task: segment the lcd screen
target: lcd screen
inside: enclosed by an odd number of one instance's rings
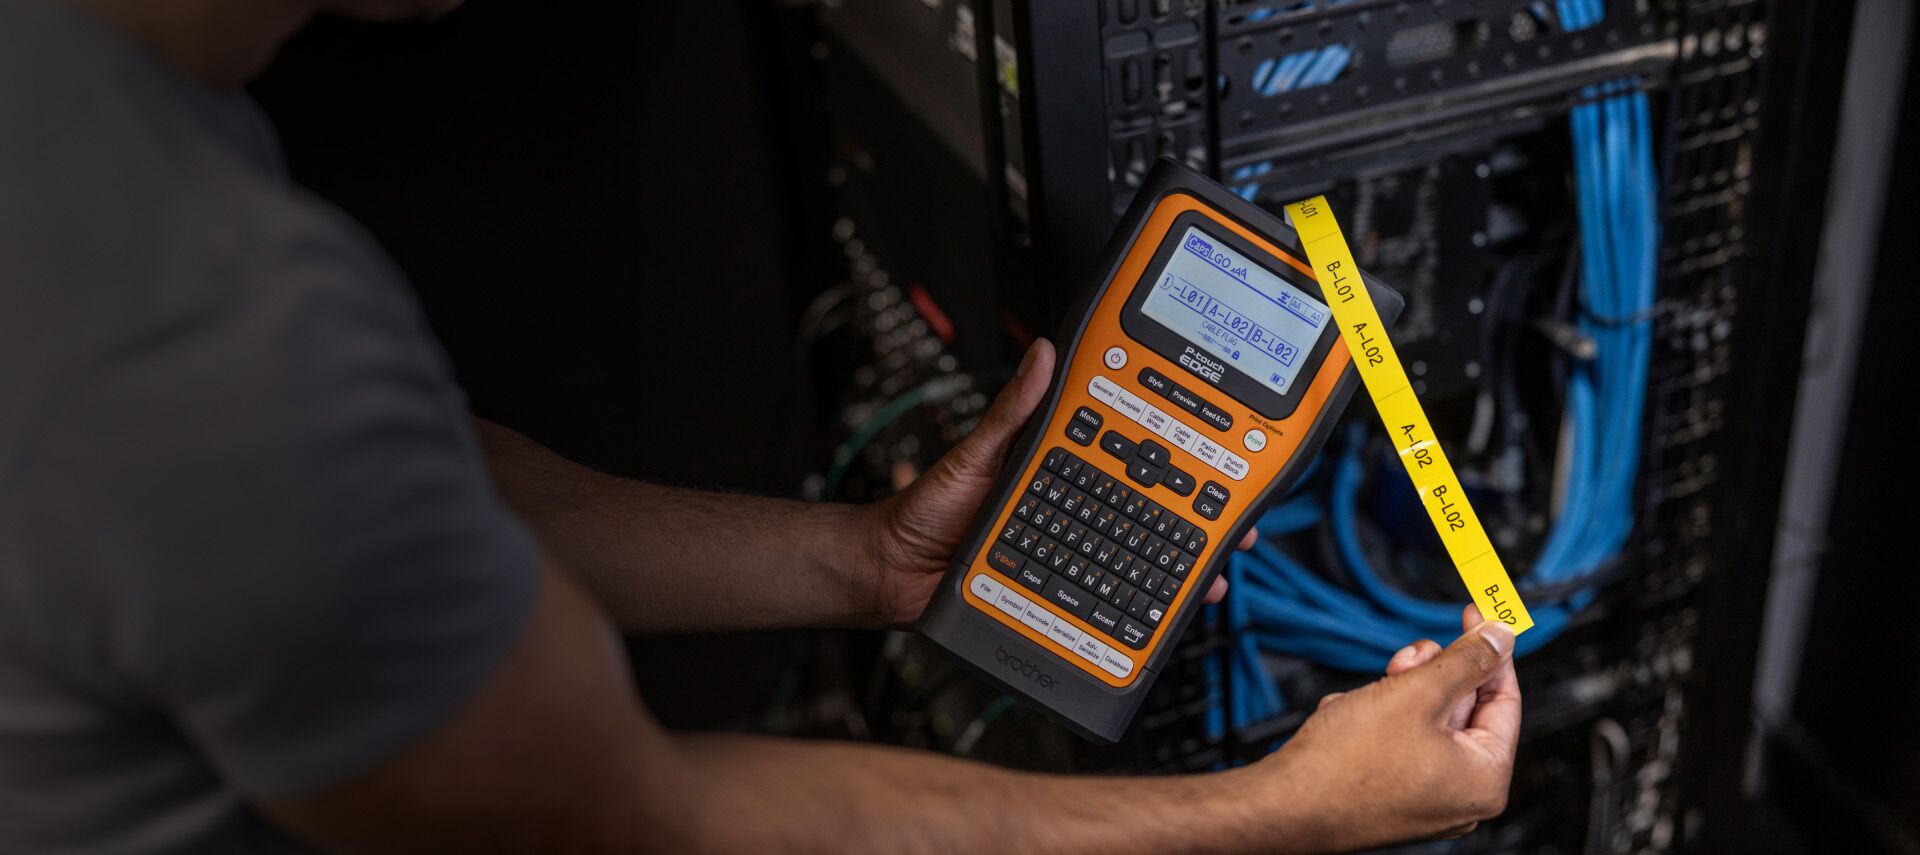
[[[1288,394],[1331,315],[1328,308],[1315,298],[1241,255],[1198,227],[1188,227],[1162,270],[1158,281],[1140,308],[1142,313],[1281,395]]]

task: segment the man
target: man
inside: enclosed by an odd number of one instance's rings
[[[346,217],[285,185],[270,131],[238,90],[316,10],[384,19],[445,11],[445,0],[0,0],[0,793],[0,851],[280,851],[314,846],[391,850],[828,850],[1327,851],[1464,831],[1503,807],[1520,713],[1507,630],[1466,616],[1469,631],[1445,651],[1423,639],[1396,655],[1386,679],[1326,702],[1282,751],[1250,767],[1204,776],[1106,781],[1024,774],[898,749],[663,731],[628,685],[617,634],[803,626],[905,626],[920,612],[1015,435],[1042,398],[1055,354],[1038,343],[975,432],[906,493],[872,506],[813,505],[671,490],[595,474],[499,426],[472,426],[445,364],[394,269]]]

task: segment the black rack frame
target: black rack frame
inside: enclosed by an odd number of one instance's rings
[[[1217,177],[1267,161],[1254,196],[1267,204],[1324,190],[1340,181],[1546,128],[1608,80],[1631,77],[1663,106],[1663,241],[1638,526],[1626,580],[1538,659],[1542,692],[1584,667],[1615,681],[1605,696],[1567,702],[1551,720],[1529,721],[1528,740],[1562,739],[1575,726],[1607,714],[1635,734],[1635,762],[1674,770],[1616,797],[1624,805],[1651,788],[1668,830],[1638,829],[1620,842],[1635,849],[1725,849],[1742,816],[1737,785],[1723,770],[1739,768],[1764,582],[1736,568],[1768,566],[1780,487],[1778,476],[1811,278],[1805,235],[1817,233],[1834,110],[1838,65],[1776,69],[1775,55],[1844,44],[1848,15],[1761,0],[1658,0],[1614,3],[1600,26],[1523,38],[1492,26],[1466,49],[1395,69],[1379,57],[1400,29],[1466,21],[1508,21],[1527,10],[1526,0],[1210,0],[1106,0],[1096,3],[979,0],[977,76],[986,182],[1000,202],[996,222],[973,224],[994,234],[999,272],[1021,290],[1044,295],[1041,311],[1056,318],[1088,271],[1147,161],[1167,153]],[[1197,622],[1122,745],[1082,754],[1087,766],[1163,771],[1208,769],[1256,759],[1305,718],[1300,712],[1235,733],[1218,722],[1227,644],[1218,614]],[[1338,42],[1369,52],[1369,59],[1333,83],[1252,105],[1231,83],[1248,75],[1263,43],[1292,51]],[[1132,96],[1134,86],[1165,89],[1166,99]]]

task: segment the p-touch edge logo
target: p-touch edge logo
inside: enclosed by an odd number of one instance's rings
[[[1052,677],[1039,670],[1036,664],[1032,663],[997,646],[995,654],[995,661],[1006,666],[1015,673],[1032,682],[1040,689],[1050,689],[1058,682]]]
[[[1177,361],[1184,367],[1213,383],[1219,383],[1222,379],[1224,364],[1212,359],[1201,353],[1191,346],[1186,346]]]

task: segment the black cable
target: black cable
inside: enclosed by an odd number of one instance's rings
[[[1583,297],[1580,302],[1580,315],[1596,325],[1615,328],[1636,325],[1650,321],[1669,309],[1669,305],[1663,301],[1657,301],[1646,308],[1629,316],[1623,317],[1605,315],[1591,308]]]
[[[1628,565],[1627,560],[1618,554],[1595,567],[1587,574],[1578,579],[1547,585],[1534,585],[1523,577],[1517,584],[1522,595],[1527,599],[1539,601],[1560,601],[1580,591],[1602,587],[1624,575]],[[1531,563],[1524,568],[1524,573],[1530,575],[1531,567]]]

